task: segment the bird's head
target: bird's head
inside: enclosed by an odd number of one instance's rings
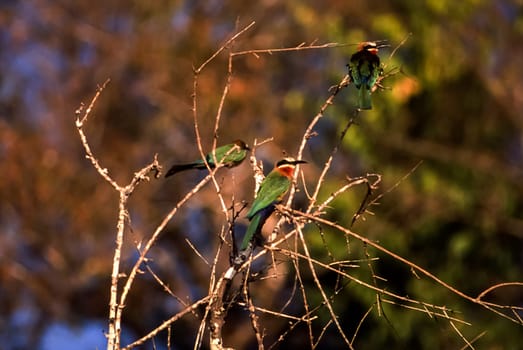
[[[283,175],[290,178],[293,176],[295,168],[297,164],[307,163],[306,161],[302,160],[297,160],[294,158],[290,157],[286,157],[276,163],[275,168]]]
[[[378,52],[378,46],[376,42],[368,41],[364,42],[360,42],[358,45],[358,51],[362,51],[364,50],[374,54],[377,54]]]
[[[250,150],[250,149],[247,144],[243,141],[239,139],[236,140],[235,139],[233,143],[242,150]]]

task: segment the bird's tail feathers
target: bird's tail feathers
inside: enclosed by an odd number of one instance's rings
[[[369,110],[372,109],[371,100],[371,92],[365,84],[362,84],[360,88],[358,93],[358,97],[359,109],[365,110]]]
[[[265,220],[262,220],[263,215],[260,213],[253,217],[249,225],[245,234],[242,242],[240,246],[240,251],[242,251],[248,248],[249,244],[256,236],[260,234],[260,232]]]
[[[176,164],[171,167],[167,172],[164,177],[168,177],[180,172],[192,169],[205,169],[205,164],[202,162],[192,162],[194,163],[180,164]]]

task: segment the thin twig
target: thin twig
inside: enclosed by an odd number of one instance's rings
[[[484,331],[482,332],[475,337],[475,338],[470,341],[470,344],[473,344],[474,343],[481,338],[488,332],[486,331]],[[465,350],[468,346],[468,344],[467,344],[461,348],[459,349],[461,350]]]
[[[198,74],[204,69],[206,65],[210,63],[215,58],[232,42],[234,41],[245,32],[247,31],[254,26],[255,22],[256,21],[252,21],[252,22],[237,33],[232,37],[218,50],[196,69],[195,68],[195,73]]]
[[[348,44],[328,43],[320,45],[316,45],[312,44],[305,46],[305,43],[302,43],[294,47],[282,48],[256,49],[234,52],[231,54],[234,56],[249,55],[253,55],[257,57],[260,54],[269,54],[271,55],[275,53],[290,52],[300,51],[307,50],[312,50],[329,48],[333,48],[347,46],[353,44]]]
[[[133,266],[126,281],[120,300],[120,305],[124,305],[128,294],[141,265],[144,262],[149,251],[165,228],[169,222],[182,206],[206,184],[210,181],[211,175],[209,174],[203,179],[184,196],[164,218],[161,223],[157,227],[140,252],[140,256]]]
[[[353,349],[352,345],[345,334],[330,302],[318,277],[311,257],[300,226],[297,226],[298,236],[302,244],[302,248],[306,257],[307,262],[314,281],[322,297],[334,323],[338,331],[342,338],[351,350]]]
[[[76,112],[77,116],[76,124],[80,137],[81,141],[86,153],[86,157],[90,160],[93,166],[98,172],[119,194],[117,229],[115,242],[116,246],[114,252],[111,279],[109,310],[109,329],[106,335],[108,340],[107,347],[108,350],[120,350],[121,320],[122,312],[124,303],[118,301],[118,282],[121,276],[120,271],[120,264],[125,226],[126,220],[130,221],[127,209],[127,202],[129,197],[140,183],[145,180],[149,180],[148,174],[153,171],[157,179],[161,169],[156,154],[152,163],[143,168],[135,174],[127,186],[121,186],[109,176],[108,170],[101,167],[97,159],[92,152],[83,129],[83,127],[103,90],[109,82],[107,79],[104,84],[98,88],[96,93],[81,119],[79,117],[83,110],[83,105],[78,108]]]
[[[186,242],[189,246],[195,253],[206,265],[210,266],[210,264],[205,258],[196,248],[187,237],[185,240]]]
[[[476,298],[479,301],[487,294],[496,289],[511,286],[516,286],[523,287],[523,282],[505,282],[507,283],[502,283],[494,285],[488,288],[479,294]]]
[[[473,303],[478,304],[495,313],[515,323],[522,324],[516,319],[496,309],[509,309],[514,307],[484,302],[472,297],[453,287],[425,269],[405,258],[391,251],[369,239],[358,234],[338,224],[314,215],[294,210],[289,210],[294,216],[306,218],[312,221],[314,221],[338,230],[346,235],[351,236],[365,243],[403,263],[428,277],[455,294]]]
[[[360,329],[363,324],[364,321],[373,309],[374,307],[374,305],[372,305],[363,316],[360,320],[351,340],[351,344],[354,344],[356,337],[359,332]]]
[[[149,333],[141,338],[126,346],[121,350],[129,350],[144,343],[148,340],[154,337],[159,333],[180,319],[187,314],[193,312],[202,305],[208,302],[210,298],[209,296],[205,296],[205,297],[195,302],[167,320],[157,327],[156,327]]]
[[[465,337],[459,330],[455,324],[450,320],[449,319],[449,323],[454,330],[465,343],[470,349],[475,350],[475,349],[473,346]],[[446,310],[443,310],[444,314],[447,316],[448,316]]]

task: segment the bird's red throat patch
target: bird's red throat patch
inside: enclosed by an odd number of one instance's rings
[[[294,173],[295,167],[294,165],[283,165],[279,167],[278,168],[279,172],[283,175],[291,179]]]

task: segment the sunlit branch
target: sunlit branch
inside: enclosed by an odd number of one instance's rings
[[[90,160],[93,166],[98,172],[119,194],[117,229],[111,276],[110,298],[109,305],[109,329],[106,335],[108,340],[107,347],[108,350],[116,350],[120,349],[121,323],[121,317],[124,303],[118,303],[118,282],[121,276],[120,271],[120,264],[125,226],[126,220],[130,222],[127,209],[127,202],[129,197],[141,182],[149,180],[148,174],[153,171],[158,178],[161,168],[155,155],[152,163],[135,173],[130,183],[126,186],[121,186],[115,181],[110,176],[107,169],[100,166],[99,162],[92,152],[83,129],[85,123],[97,100],[110,80],[107,80],[97,91],[91,102],[86,110],[82,106],[76,111],[77,117],[76,124],[80,137],[81,141],[86,153],[86,157]],[[82,112],[84,113],[83,118],[79,118]]]
[[[315,50],[320,49],[341,47],[351,45],[353,44],[328,43],[320,45],[316,45],[314,42],[308,45],[304,42],[294,47],[280,48],[257,49],[245,50],[232,53],[232,56],[253,55],[257,57],[260,54],[269,54],[271,55],[275,53],[283,53],[299,51],[310,50]]]

